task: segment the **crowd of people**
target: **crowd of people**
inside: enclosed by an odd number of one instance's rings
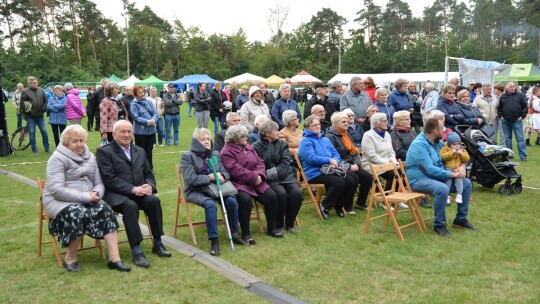
[[[429,81],[423,93],[418,93],[416,84],[399,78],[389,87],[375,84],[372,78],[364,79],[355,76],[351,78],[348,91],[339,80],[331,84],[315,83],[312,97],[306,103],[302,114],[289,83],[281,84],[277,101],[263,83],[238,90],[236,84],[224,90],[219,82],[210,89],[201,82],[188,98],[197,120],[189,150],[182,155],[180,164],[184,178],[186,199],[204,208],[211,255],[220,254],[217,227],[217,206],[219,199],[208,190],[209,184],[230,182],[236,190],[223,198],[230,224],[230,237],[238,245],[256,245],[249,223],[254,200],[264,206],[268,236],[283,238],[286,233],[296,234],[295,219],[301,207],[303,196],[296,175],[298,168],[293,156],[298,155],[308,183],[325,184],[326,195],[318,207],[324,220],[328,220],[332,209],[339,218],[357,215],[357,211],[367,209],[368,195],[374,181],[369,166],[403,161],[413,190],[433,195],[433,206],[423,200],[421,206],[434,209],[435,217],[433,228],[438,235],[451,236],[446,225],[446,207],[450,202],[449,192],[456,192],[457,212],[452,227],[477,230],[467,219],[472,184],[466,177],[466,164],[469,158],[456,131],[457,125],[488,126],[495,130],[494,140],[511,149],[513,131],[517,140],[520,160],[527,161],[526,147],[530,142],[524,138],[523,125],[540,136],[540,89],[534,86],[528,99],[510,81],[504,88],[497,84],[493,95],[490,84],[476,84],[460,90],[453,83],[443,84],[440,94]],[[30,127],[32,150],[36,153],[35,126],[41,129],[45,150],[50,152],[44,118],[47,111],[57,147],[47,165],[47,182],[43,201],[45,209],[51,218],[51,227],[63,246],[70,248],[63,265],[70,271],[80,271],[75,250],[82,234],[105,239],[108,244],[117,240],[117,225],[112,210],[123,214],[135,266],[146,267],[150,265],[140,246],[142,235],[138,226],[139,209],[147,213],[154,241],[152,252],[162,257],[171,256],[160,241],[163,234],[161,206],[154,177],[152,156],[154,144],[177,145],[182,99],[171,84],[160,98],[156,88],[129,87],[120,95],[118,84],[103,80],[99,89],[89,93],[86,110],[71,83],[55,87],[49,98],[34,77],[28,77],[28,89],[21,89],[15,103]],[[103,143],[94,156],[86,145],[87,131],[80,126],[81,119],[88,115],[88,131],[99,130]],[[108,268],[129,271],[118,255],[117,246],[109,246]],[[392,186],[393,170],[380,175],[386,182],[386,191]],[[212,157],[219,159],[215,168],[207,165]],[[214,125],[213,133],[207,128],[210,118]],[[77,167],[67,166],[71,162],[77,163]],[[299,128],[303,119],[303,131]]]

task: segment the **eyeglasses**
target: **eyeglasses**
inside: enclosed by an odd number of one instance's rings
[[[313,124],[309,126],[309,128],[314,127],[319,127],[322,125],[320,124]]]

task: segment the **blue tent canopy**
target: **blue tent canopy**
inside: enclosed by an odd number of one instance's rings
[[[196,87],[198,83],[205,83],[205,84],[209,83],[213,84],[217,82],[217,80],[213,79],[207,75],[205,74],[196,74],[192,75],[187,75],[177,80],[172,81],[167,84],[172,84],[177,85],[177,86],[182,88],[185,86],[189,87],[190,86]]]

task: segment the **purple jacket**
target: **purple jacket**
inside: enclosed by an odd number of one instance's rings
[[[80,98],[79,97],[79,90],[75,89],[72,89],[67,92],[67,99],[65,108],[66,116],[68,120],[77,120],[82,118],[85,114],[85,108],[82,103]]]
[[[264,162],[257,154],[251,145],[247,144],[244,147],[240,145],[227,142],[221,151],[220,156],[224,167],[229,172],[231,181],[237,190],[246,192],[253,196],[258,196],[255,190],[263,194],[270,186],[266,183],[266,170]],[[259,175],[261,176],[262,181],[257,187],[255,184]]]

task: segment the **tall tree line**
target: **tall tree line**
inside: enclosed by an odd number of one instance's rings
[[[127,27],[103,16],[99,8],[90,0],[0,0],[0,28],[5,29],[0,42],[0,60],[4,69],[3,85],[11,90],[17,82],[24,81],[28,75],[38,76],[41,83],[60,81],[98,81],[101,77],[113,74],[127,78],[126,42],[129,42],[130,72],[142,78],[154,75],[165,80],[173,80],[188,74],[205,73],[216,79],[225,79],[248,71],[266,77],[271,75],[292,76],[303,69],[322,79],[329,79],[337,73],[341,54],[341,73],[374,73],[440,71],[444,69],[444,56],[450,56],[504,62],[532,62],[540,65],[540,0],[472,0],[467,4],[453,0],[436,0],[424,9],[420,17],[415,17],[408,4],[401,0],[388,0],[384,6],[377,6],[373,0],[364,0],[358,6],[355,20],[347,20],[331,9],[323,8],[290,33],[282,31],[287,18],[295,16],[286,6],[278,5],[267,13],[267,25],[273,34],[269,41],[249,42],[243,28],[231,35],[206,33],[197,27],[184,27],[181,18],[170,22],[160,17],[148,7],[137,9],[132,1],[123,0]],[[348,33],[344,33],[344,24],[351,21],[356,26]]]

